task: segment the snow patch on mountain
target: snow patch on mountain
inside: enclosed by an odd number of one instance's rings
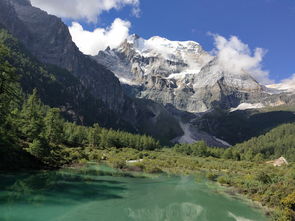
[[[252,104],[250,103],[242,103],[237,107],[235,108],[231,108],[230,112],[233,112],[239,110],[255,109],[264,108],[265,106],[263,104],[259,103]]]
[[[224,145],[229,147],[230,146],[231,146],[229,143],[223,140],[216,137],[213,137],[215,140],[223,144]]]

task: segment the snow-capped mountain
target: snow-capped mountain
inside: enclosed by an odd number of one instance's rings
[[[222,137],[220,139],[210,135],[199,129],[199,121],[202,122],[202,114],[199,112],[206,112],[218,108],[232,112],[239,110],[255,109],[291,103],[295,100],[292,96],[282,91],[275,93],[269,88],[258,83],[250,74],[242,70],[238,72],[223,68],[219,61],[220,58],[212,55],[204,50],[199,43],[192,41],[173,41],[157,36],[146,40],[136,35],[130,35],[119,47],[100,51],[97,56],[93,57],[98,63],[102,64],[112,71],[119,79],[125,90],[130,96],[149,99],[161,104],[165,105],[167,110],[172,114],[179,123],[184,135],[175,138],[171,141],[182,143],[192,143],[198,140],[206,140],[210,145],[221,146],[227,146]]]
[[[164,38],[158,37],[158,36],[145,40],[136,35],[132,35],[117,48],[112,50],[108,47],[105,51],[101,51],[97,57],[96,56],[98,62],[103,63],[111,69],[115,71],[117,76],[123,83],[127,83],[132,85],[137,84],[141,84],[144,76],[153,75],[159,75],[168,79],[177,79],[185,77],[186,75],[198,73],[205,64],[209,62],[212,58],[208,53],[204,51],[198,43],[191,41],[182,42],[176,41],[170,41]],[[114,61],[119,63],[114,65]]]
[[[108,48],[104,51],[100,51],[98,55],[94,57],[97,62],[102,64],[114,72],[121,82],[121,83],[131,85],[137,89],[133,93],[137,97],[150,99],[163,104],[171,104],[178,109],[191,112],[203,112],[211,109],[216,106],[228,109],[233,107],[237,107],[240,103],[246,102],[251,103],[259,103],[263,93],[267,93],[261,85],[246,72],[237,74],[226,71],[219,67],[216,57],[205,51],[198,42],[190,41],[173,41],[157,36],[146,40],[136,35],[132,35],[117,48],[112,49]]]

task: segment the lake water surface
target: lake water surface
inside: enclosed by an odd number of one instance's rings
[[[239,221],[262,221],[267,220],[261,211],[254,209],[243,201],[229,197],[216,191],[219,187],[203,181],[196,183],[194,177],[171,177],[165,176],[150,178],[137,178],[117,176],[114,170],[103,167],[92,167],[85,169],[65,170],[45,172],[0,175],[0,221],[134,221]]]

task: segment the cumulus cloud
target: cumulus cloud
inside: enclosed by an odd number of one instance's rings
[[[216,49],[212,52],[217,58],[218,65],[225,71],[238,74],[246,72],[250,74],[258,81],[263,84],[269,84],[273,82],[269,78],[269,72],[262,69],[262,61],[264,56],[266,52],[265,49],[257,48],[252,52],[248,45],[244,43],[237,37],[233,36],[227,39],[219,35],[214,35],[215,45]]]
[[[108,11],[112,9],[119,9],[127,5],[133,6],[132,12],[135,16],[139,16],[140,12],[139,3],[140,5],[140,0],[31,0],[32,5],[40,8],[46,11],[50,14],[56,15],[56,16],[65,18],[76,19],[85,19],[89,22],[96,23],[99,15],[104,11]]]
[[[125,21],[118,18],[114,20],[114,21],[110,27],[106,28],[98,28],[93,31],[89,31],[85,30],[79,23],[75,22],[72,23],[72,26],[69,27],[69,30],[72,36],[73,41],[74,41],[82,53],[89,55],[97,55],[98,51],[106,49],[109,45],[112,49],[118,46],[129,36],[129,29],[131,25],[130,21]]]
[[[266,86],[270,88],[286,91],[289,92],[294,92],[295,90],[295,72],[290,78],[284,79],[278,84],[268,85]]]

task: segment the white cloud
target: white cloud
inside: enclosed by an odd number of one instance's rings
[[[291,77],[283,80],[282,81],[281,83],[290,86],[288,87],[293,87],[295,90],[295,72]]]
[[[235,36],[230,37],[232,38],[227,39],[219,35],[214,35],[216,49],[212,53],[217,56],[217,60],[218,64],[223,70],[228,72],[240,74],[241,73],[246,72],[250,74],[259,82],[263,84],[269,84],[273,82],[269,78],[269,72],[262,69],[262,65],[261,63],[266,52],[264,49],[256,48],[253,53],[247,44],[244,43]]]
[[[132,12],[135,16],[139,16],[140,12],[139,3],[140,5],[140,0],[31,0],[32,5],[40,8],[46,11],[50,14],[55,15],[59,17],[75,19],[85,19],[89,22],[96,23],[99,15],[104,11],[108,11],[112,9],[119,9],[127,5],[133,6]]]
[[[111,26],[105,29],[103,28],[98,28],[91,32],[83,29],[83,28],[79,23],[75,22],[72,23],[72,26],[69,27],[69,30],[72,36],[73,41],[74,41],[82,53],[90,55],[97,55],[98,51],[105,50],[109,45],[112,49],[118,46],[129,36],[129,29],[131,25],[130,21],[125,21],[118,18],[114,20]]]
[[[294,92],[295,90],[295,72],[290,78],[284,79],[283,79],[279,84],[267,85],[267,87],[279,90],[282,90],[288,92]]]

